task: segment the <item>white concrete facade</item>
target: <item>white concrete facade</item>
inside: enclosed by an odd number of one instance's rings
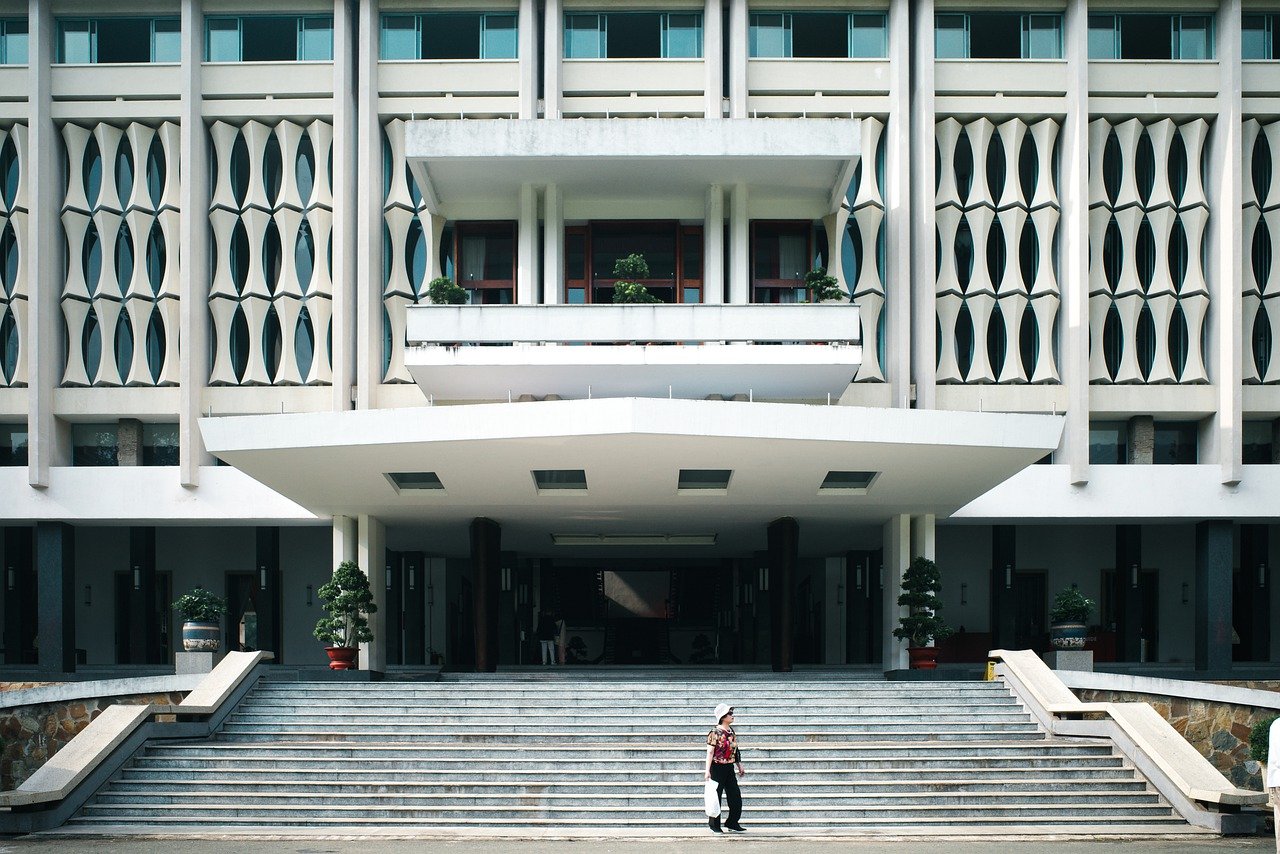
[[[1272,572],[1280,544],[1280,272],[1280,60],[1244,59],[1245,17],[1272,13],[1230,0],[1172,12],[1212,16],[1207,59],[1091,59],[1089,14],[1149,11],[1138,3],[1029,2],[1013,11],[1061,15],[1058,58],[937,59],[935,13],[1011,11],[1009,4],[644,2],[645,11],[701,14],[698,57],[569,57],[564,15],[638,11],[620,3],[270,1],[269,12],[331,20],[331,59],[207,62],[206,18],[268,11],[223,0],[120,4],[0,0],[0,17],[29,24],[28,64],[0,65],[0,186],[0,290],[0,440],[25,433],[20,463],[0,467],[0,527],[13,531],[55,521],[75,526],[77,642],[93,663],[110,664],[114,573],[131,570],[128,529],[158,527],[175,594],[195,582],[223,588],[222,571],[256,572],[254,528],[280,529],[284,660],[309,661],[313,592],[338,554],[414,553],[436,574],[431,649],[442,649],[447,609],[461,602],[468,550],[461,515],[448,528],[331,504],[323,512],[214,459],[201,426],[225,417],[289,416],[320,445],[359,444],[339,413],[412,413],[529,397],[746,397],[735,405],[867,408],[959,415],[934,429],[947,445],[968,413],[1041,415],[1065,425],[1049,464],[1030,466],[960,507],[900,506],[873,520],[850,511],[847,537],[802,537],[801,557],[825,610],[823,658],[855,661],[858,612],[833,608],[833,595],[852,601],[858,560],[885,563],[875,626],[877,660],[896,664],[893,590],[909,557],[933,551],[944,573],[950,621],[976,633],[998,633],[992,588],[1006,563],[993,543],[1013,527],[1011,567],[1052,594],[1073,582],[1096,598],[1120,559],[1117,526],[1140,526],[1140,568],[1158,578],[1159,661],[1190,666],[1195,655],[1196,525],[1233,523],[1236,600],[1280,605]],[[767,344],[676,346],[693,338],[653,327],[621,348],[572,346],[542,319],[578,308],[640,314],[640,307],[573,306],[577,239],[603,223],[663,223],[702,247],[693,316],[756,306],[759,230],[764,223],[807,223],[806,269],[820,256],[854,304],[803,307],[847,314],[849,339],[812,327]],[[511,226],[510,302],[520,309],[520,347],[411,348],[417,318],[430,316],[427,283],[464,263],[465,226]],[[517,47],[511,58],[382,58],[382,17],[448,10],[515,15]],[[754,15],[819,11],[885,15],[883,56],[752,56]],[[178,19],[178,62],[62,63],[59,22],[112,15]],[[174,466],[80,465],[81,427],[176,431]],[[1189,429],[1196,451],[1187,464],[1157,463],[1143,442],[1148,430]],[[1091,427],[1125,431],[1125,466],[1091,461]],[[767,518],[734,556],[736,577],[752,575]],[[1280,659],[1280,631],[1248,657]],[[8,566],[27,560],[15,534],[4,553]],[[10,628],[18,583],[0,593]],[[483,336],[462,330],[437,343],[479,343]],[[128,279],[120,281],[119,246],[132,253]],[[699,532],[714,516],[692,513],[685,527]],[[713,330],[692,337],[709,342],[734,340]],[[522,561],[555,557],[527,548]]]

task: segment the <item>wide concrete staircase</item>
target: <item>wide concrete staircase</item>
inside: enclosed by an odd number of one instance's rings
[[[744,822],[755,835],[962,833],[966,834],[1095,833],[1118,835],[1196,833],[1108,743],[1049,739],[1001,682],[875,682],[838,672],[803,675],[557,671],[541,674],[453,677],[441,682],[260,682],[213,740],[149,745],[73,819],[67,830],[155,832],[262,830],[273,832],[436,832],[670,835],[707,834],[701,799],[704,740],[716,702],[735,704],[746,769]]]

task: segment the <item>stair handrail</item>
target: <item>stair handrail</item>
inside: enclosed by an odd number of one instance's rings
[[[140,746],[139,738],[183,738],[209,734],[230,711],[227,701],[240,699],[256,679],[258,664],[275,659],[271,651],[229,652],[179,704],[118,704],[107,707],[79,733],[14,790],[0,793],[0,810],[52,809],[64,803],[84,783],[116,759],[121,763]],[[0,831],[9,830],[12,824],[0,812]],[[206,719],[195,725],[201,732],[193,731],[190,722],[200,718]],[[160,716],[173,717],[165,721]]]
[[[1253,818],[1237,814],[1240,806],[1266,804],[1267,794],[1236,787],[1146,702],[1082,702],[1032,650],[990,650],[989,655],[996,676],[1003,679],[1050,735],[1109,738],[1189,823],[1224,833],[1252,832]]]

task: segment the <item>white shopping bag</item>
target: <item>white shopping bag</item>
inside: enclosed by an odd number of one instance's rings
[[[721,813],[721,804],[718,789],[718,784],[714,781],[706,781],[704,788],[704,806],[705,812],[708,817],[719,817]]]

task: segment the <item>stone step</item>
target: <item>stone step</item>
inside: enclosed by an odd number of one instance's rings
[[[622,709],[634,708],[634,715],[678,715],[712,723],[704,703],[693,705],[656,699],[635,707],[621,706],[614,698],[599,698],[587,700],[520,700],[495,698],[487,700],[436,698],[413,700],[401,698],[363,698],[340,702],[329,700],[322,702],[285,697],[268,697],[254,695],[244,701],[237,709],[244,712],[296,711],[302,713],[341,712],[399,714],[441,714],[516,717],[534,713],[553,714],[573,713],[578,714],[612,713],[623,714]],[[749,704],[738,707],[739,717],[757,719],[763,715],[827,716],[885,713],[886,704],[873,702],[837,703],[817,698],[782,700],[764,702],[753,698]],[[979,701],[935,702],[922,707],[937,714],[1001,713],[1024,712],[1023,707],[1011,698],[989,697]]]
[[[604,728],[615,731],[709,730],[713,724],[700,716],[687,714],[673,715],[639,713],[549,714],[440,714],[413,712],[379,714],[372,710],[337,709],[326,712],[303,710],[290,714],[283,711],[241,708],[229,718],[229,722],[264,727],[278,725],[331,725],[335,727],[376,725],[383,726],[392,721],[398,726],[479,726],[488,729],[507,729],[515,732],[543,728]],[[970,726],[1030,723],[1030,714],[1023,712],[999,712],[945,713],[924,710],[887,714],[882,708],[875,713],[826,715],[744,715],[741,724],[735,719],[735,730],[745,739],[758,730],[803,728],[844,729],[868,726],[895,727],[916,724]]]
[[[378,682],[374,683],[341,683],[337,686],[320,683],[283,683],[260,685],[254,689],[254,696],[387,697],[561,698],[572,697],[627,700],[653,698],[706,701],[724,695],[747,698],[792,698],[815,697],[837,700],[905,700],[915,702],[923,698],[1008,696],[1007,690],[985,687],[993,683],[929,683],[929,687],[917,690],[857,683],[854,687],[841,690],[821,683],[788,685],[776,683],[757,685],[744,684],[691,686],[611,684],[563,684],[544,686],[477,686]]]
[[[469,744],[504,744],[512,739],[512,733],[497,733],[480,728],[435,732],[405,731],[384,727],[372,727],[361,731],[310,728],[288,729],[279,728],[255,729],[244,725],[228,724],[216,738],[223,741],[254,742],[290,741],[299,742],[321,741],[426,743],[441,742],[463,742]],[[905,747],[921,741],[986,741],[993,737],[1005,740],[1042,740],[1045,734],[1028,724],[1025,729],[1003,728],[995,731],[981,727],[958,731],[946,730],[869,728],[865,731],[815,732],[759,732],[751,734],[752,746],[802,741],[808,743],[838,743],[854,741],[899,743]],[[650,731],[604,733],[593,731],[581,734],[563,731],[528,731],[518,734],[522,742],[556,744],[578,737],[595,742],[603,738],[614,744],[630,740],[646,740],[655,737]],[[699,732],[671,733],[670,739],[692,741],[699,737]]]

